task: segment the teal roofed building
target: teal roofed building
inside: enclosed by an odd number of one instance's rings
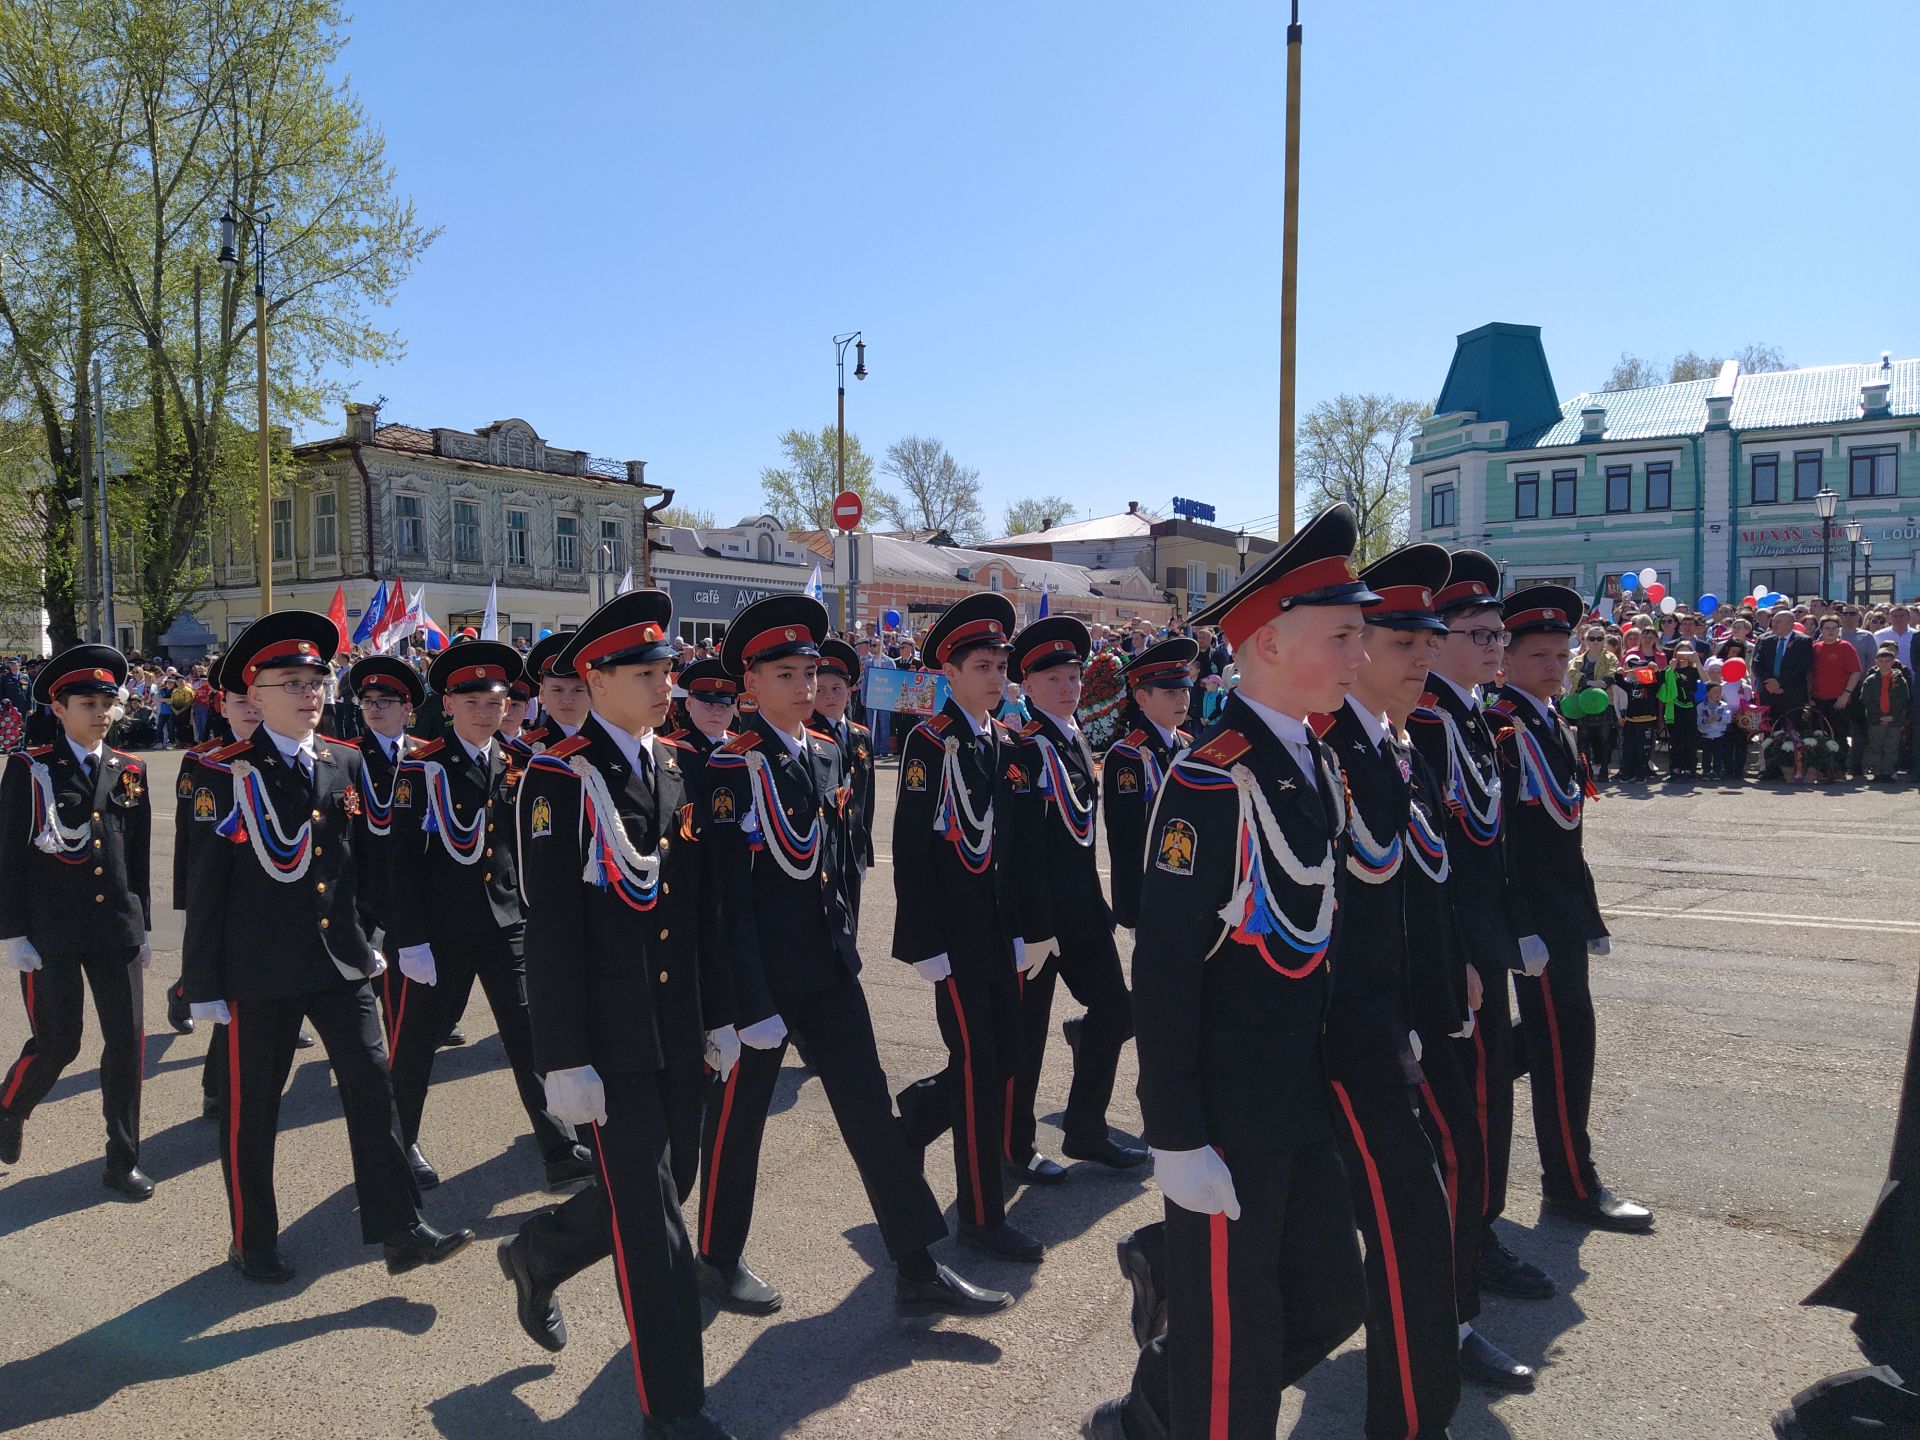
[[[1920,358],[1747,374],[1730,361],[1712,378],[1557,399],[1538,327],[1494,322],[1461,335],[1436,408],[1413,445],[1411,538],[1484,549],[1502,564],[1507,588],[1552,580],[1590,594],[1650,565],[1683,604],[1710,592],[1729,602],[1761,585],[1799,598],[1822,593],[1823,536],[1814,497],[1824,488],[1838,497],[1826,541],[1831,573],[1825,593],[1908,599],[1920,592]],[[1849,545],[1847,522],[1859,523],[1862,545]]]

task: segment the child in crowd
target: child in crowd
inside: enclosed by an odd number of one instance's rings
[[[1696,696],[1702,677],[1694,650],[1689,642],[1683,640],[1671,651],[1671,663],[1660,681],[1658,692],[1669,742],[1669,779],[1693,777],[1697,771],[1696,748]]]
[[[1858,687],[1857,698],[1866,729],[1865,769],[1872,781],[1891,780],[1900,763],[1902,728],[1908,713],[1910,688],[1907,676],[1898,663],[1898,652],[1895,643],[1885,642],[1878,647],[1873,669]]]
[[[1622,747],[1619,777],[1623,782],[1652,779],[1651,757],[1661,703],[1658,697],[1660,677],[1638,649],[1628,652],[1625,663],[1613,679],[1613,685],[1624,693],[1625,701],[1622,723]]]
[[[1701,750],[1702,774],[1708,778],[1725,778],[1731,776],[1728,732],[1732,722],[1732,708],[1723,698],[1724,682],[1710,680],[1706,682],[1706,699],[1697,708],[1696,719]]]

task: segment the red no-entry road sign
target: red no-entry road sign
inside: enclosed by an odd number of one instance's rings
[[[860,496],[851,489],[840,493],[833,502],[833,520],[837,528],[849,533],[856,529],[863,517],[863,503]]]

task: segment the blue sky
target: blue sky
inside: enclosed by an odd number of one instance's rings
[[[864,329],[872,378],[849,389],[849,427],[876,455],[901,434],[935,435],[980,472],[992,529],[1010,500],[1055,492],[1095,514],[1185,494],[1213,502],[1222,523],[1271,525],[1276,444],[1285,17],[1279,2],[691,0],[543,5],[489,2],[360,6],[342,67],[386,134],[402,187],[445,233],[394,303],[408,358],[343,377],[356,398],[389,397],[385,419],[466,428],[518,414],[556,444],[650,462],[649,475],[728,523],[759,508],[758,475],[784,429],[831,423],[834,332]],[[1299,385],[1301,409],[1345,389],[1433,399],[1459,332],[1493,319],[1540,325],[1562,397],[1599,384],[1623,348],[1657,358],[1769,340],[1800,365],[1920,354],[1920,296],[1910,261],[1920,229],[1906,96],[1920,39],[1920,6],[1467,3],[1307,0]]]

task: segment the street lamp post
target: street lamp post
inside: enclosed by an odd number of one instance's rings
[[[1857,586],[1857,554],[1863,531],[1862,523],[1855,519],[1844,523],[1844,536],[1849,544],[1849,580],[1847,593],[1849,603],[1858,603],[1859,597]]]
[[[855,348],[856,360],[854,379],[862,381],[868,376],[864,358],[865,346],[862,331],[833,336],[836,353],[837,388],[837,429],[836,496],[846,491],[845,450],[845,354],[849,344]],[[850,629],[857,615],[854,593],[857,582],[857,546],[850,530],[847,537],[848,573],[841,584],[841,630]]]
[[[1873,549],[1873,541],[1869,538],[1861,541],[1862,567],[1861,603],[1870,608],[1872,601],[1871,560]]]
[[[1249,552],[1251,538],[1242,526],[1235,538],[1235,546],[1238,558],[1239,575],[1243,575]]]
[[[218,262],[231,278],[240,267],[239,226],[244,223],[254,231],[254,294],[256,305],[257,433],[259,500],[258,541],[256,563],[260,585],[260,616],[264,616],[272,610],[273,557],[272,552],[272,505],[268,419],[267,312],[264,273],[266,231],[272,217],[270,212],[251,213],[242,208],[235,197],[220,219],[220,246]]]
[[[1285,118],[1282,238],[1279,452],[1277,537],[1283,544],[1295,531],[1295,346],[1297,311],[1298,249],[1300,190],[1300,111],[1303,37],[1298,0],[1293,0],[1290,23],[1286,33],[1287,83]]]
[[[1830,523],[1835,512],[1838,495],[1823,485],[1813,498],[1822,527],[1822,572],[1821,597],[1823,601],[1830,599]]]

